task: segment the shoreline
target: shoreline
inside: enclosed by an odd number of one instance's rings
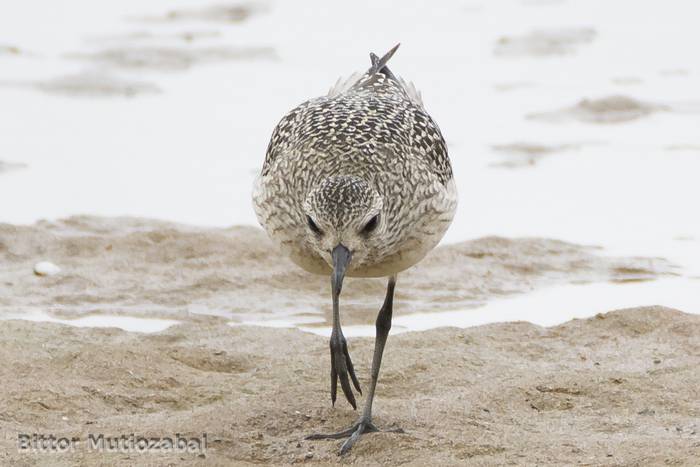
[[[0,224],[0,279],[4,292],[0,298],[0,314],[16,316],[19,311],[46,314],[53,319],[86,319],[92,315],[119,316],[141,319],[154,318],[196,323],[202,321],[289,323],[318,328],[329,326],[330,302],[327,277],[306,274],[285,258],[274,254],[276,249],[260,228],[247,227],[210,229],[140,218],[120,218],[77,216],[53,222],[42,222],[27,226]],[[396,320],[415,314],[445,313],[474,309],[499,300],[525,296],[548,287],[581,284],[643,283],[657,279],[678,277],[678,268],[663,258],[605,256],[600,248],[544,238],[486,237],[437,247],[421,262],[398,277]],[[384,294],[385,280],[347,278],[341,302],[344,326],[372,326]],[[34,274],[35,264],[49,261],[61,269],[57,274],[43,277]]]

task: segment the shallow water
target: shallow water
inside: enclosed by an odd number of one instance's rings
[[[686,293],[691,289],[700,287],[700,279],[673,278],[675,279],[661,279],[647,283],[634,282],[621,284],[605,283],[554,286],[516,297],[493,300],[484,306],[472,310],[409,315],[396,318],[395,323],[400,331],[415,331],[444,326],[467,327],[506,321],[526,321],[542,326],[554,326],[576,318],[586,318],[598,313],[602,313],[615,309],[620,309],[664,303],[668,306],[691,313],[700,314],[700,294],[694,296]]]
[[[0,97],[7,112],[0,112],[0,152],[4,161],[25,166],[20,170],[0,171],[0,222],[25,223],[83,213],[111,216],[126,215],[165,219],[196,225],[255,225],[249,190],[261,163],[270,132],[283,113],[301,101],[325,92],[337,78],[368,66],[367,51],[383,51],[399,40],[403,43],[391,69],[416,83],[448,142],[461,198],[458,214],[444,242],[451,243],[487,235],[544,237],[603,246],[608,255],[663,257],[680,266],[685,278],[700,276],[700,220],[696,205],[700,195],[700,143],[697,83],[700,67],[693,45],[700,41],[700,31],[695,24],[700,5],[690,0],[674,2],[673,9],[662,3],[626,1],[552,2],[442,2],[441,8],[419,3],[404,11],[387,2],[368,2],[353,8],[321,2],[262,4],[250,12],[210,7],[190,0],[139,2],[91,2],[83,0],[60,6],[48,1],[31,0],[0,7],[0,28],[7,53],[0,54]],[[79,60],[75,57],[106,57],[110,50],[132,50],[146,46],[150,62],[159,63],[158,49],[188,57],[187,67],[124,67],[109,61]],[[602,301],[594,312],[618,306],[617,297],[652,297],[659,284],[653,281],[629,285],[607,284],[597,291]],[[307,317],[295,321],[281,312],[270,316],[247,315],[243,320],[259,324],[308,326]],[[499,148],[512,146],[553,147],[533,163],[522,164],[523,154],[504,154]],[[691,301],[698,289],[690,278],[659,298],[672,307],[674,297]],[[224,47],[266,51],[264,55],[198,54]],[[567,289],[547,303],[568,307],[575,292]],[[416,14],[432,27],[429,35],[416,33]],[[518,38],[516,51],[499,49],[501,38]],[[554,112],[566,118],[538,120],[526,116]],[[659,111],[639,112],[633,103],[642,103]],[[521,312],[535,322],[547,314]],[[208,306],[199,311],[217,315],[221,310]],[[133,37],[155,38],[139,46]],[[620,108],[599,103],[628,103]]]
[[[47,322],[64,324],[79,327],[92,327],[105,328],[112,327],[134,332],[151,333],[163,331],[169,327],[179,323],[179,321],[174,320],[150,318],[140,318],[129,316],[112,315],[108,314],[90,315],[72,319],[62,319],[54,316],[41,310],[29,310],[22,312],[6,313],[0,314],[0,320],[6,320],[17,319],[40,322]]]
[[[398,333],[425,330],[443,326],[460,327],[469,327],[508,321],[526,321],[542,326],[554,326],[576,318],[585,318],[615,309],[661,304],[690,313],[700,314],[700,294],[687,294],[688,290],[700,288],[700,279],[673,278],[646,282],[578,284],[553,286],[508,298],[496,298],[482,306],[471,309],[402,315],[393,319],[391,333]],[[330,336],[331,329],[318,319],[315,324],[305,325],[305,321],[291,317],[286,320],[265,321],[261,320],[244,321],[236,325],[263,325],[279,327],[296,327],[315,334]],[[375,336],[374,325],[351,325],[342,327],[345,336]],[[306,317],[312,324],[314,319]]]
[[[576,318],[585,318],[614,309],[629,308],[663,303],[670,307],[700,315],[700,294],[688,295],[687,290],[700,287],[700,279],[672,278],[646,282],[578,284],[553,286],[513,297],[495,299],[482,306],[471,309],[441,312],[419,313],[397,316],[392,323],[392,334],[425,330],[443,326],[456,327],[469,327],[508,321],[526,321],[542,326],[554,326]],[[0,319],[22,319],[32,321],[52,322],[81,327],[116,327],[127,331],[148,333],[161,331],[181,322],[176,320],[153,318],[142,318],[120,315],[102,314],[70,319],[61,319],[40,310],[34,310],[29,312],[0,314]],[[329,336],[331,331],[322,315],[300,315],[292,313],[282,317],[271,318],[264,314],[249,314],[241,317],[240,321],[228,323],[233,326],[258,326],[290,328],[295,327],[314,334]],[[375,330],[374,325],[343,325],[345,337],[374,336]]]

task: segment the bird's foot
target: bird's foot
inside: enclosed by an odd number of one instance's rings
[[[354,368],[348,352],[346,340],[342,334],[334,331],[331,336],[330,342],[331,358],[331,396],[333,405],[335,404],[337,392],[337,383],[339,378],[342,390],[346,398],[355,410],[356,408],[356,401],[349,382],[349,376],[356,390],[362,395],[358,379],[355,374]]]
[[[359,439],[362,434],[382,431],[384,432],[405,433],[403,429],[399,428],[395,428],[384,430],[380,430],[373,424],[371,420],[363,417],[361,417],[354,425],[347,429],[336,433],[329,433],[325,434],[321,433],[312,434],[304,438],[307,440],[332,439],[338,439],[347,438],[340,448],[339,455],[343,455],[350,451],[350,450]]]

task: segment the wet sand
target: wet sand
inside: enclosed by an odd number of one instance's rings
[[[550,145],[526,142],[515,142],[515,143],[499,145],[494,145],[490,148],[495,152],[505,156],[500,162],[495,162],[490,165],[493,167],[511,168],[533,167],[543,158],[553,154],[559,154],[571,151],[576,151],[587,145],[586,143],[575,143]]]
[[[575,28],[568,29],[536,30],[524,35],[514,36],[503,36],[499,38],[494,47],[494,54],[503,57],[543,57],[572,54],[576,52],[576,48],[581,45],[588,44],[596,38],[596,30],[589,28]]]
[[[14,170],[16,170],[23,169],[27,167],[26,164],[20,163],[7,162],[0,160],[0,173],[7,172]]]
[[[345,428],[358,416],[343,400],[331,408],[328,380],[329,357],[327,339],[295,330],[226,326],[216,322],[178,325],[158,334],[147,335],[111,329],[76,328],[57,324],[7,320],[0,328],[0,377],[0,416],[2,464],[21,465],[135,465],[233,465],[293,463],[379,465],[693,465],[700,456],[700,371],[700,317],[661,307],[620,310],[546,329],[525,323],[504,323],[464,329],[448,328],[390,336],[375,404],[375,422],[382,427],[402,427],[406,434],[384,433],[365,435],[346,458],[337,458],[338,441],[303,441],[307,433]],[[133,433],[144,436],[208,436],[205,453],[103,453],[86,449],[88,433],[114,436]],[[48,433],[80,439],[74,451],[61,454],[19,453],[16,448],[16,433]],[[362,386],[367,387],[372,345],[370,338],[356,338],[348,342]]]
[[[67,54],[66,58],[80,60],[117,69],[132,70],[172,71],[184,71],[197,64],[224,61],[248,60],[256,58],[276,59],[275,50],[269,47],[235,47],[225,46],[194,48],[190,48],[167,46],[142,46],[138,47],[126,46],[109,48],[93,53],[79,53]]]
[[[260,228],[249,227],[215,228],[209,229],[145,219],[80,216],[54,222],[41,222],[28,226],[0,224],[0,283],[4,289],[0,297],[0,319],[3,311],[14,313],[41,310],[60,318],[74,318],[94,313],[175,319],[194,322],[213,314],[237,322],[258,320],[299,318],[314,321],[319,326],[330,325],[330,300],[328,278],[305,273],[277,251]],[[675,275],[676,267],[661,258],[608,258],[601,249],[544,238],[514,238],[486,237],[437,248],[417,266],[399,275],[396,316],[473,308],[496,298],[510,296],[557,284],[640,281]],[[385,291],[385,279],[347,279],[343,290],[343,324],[372,324]],[[61,268],[61,273],[50,277],[38,277],[33,273],[34,265],[47,260]]]
[[[535,113],[528,115],[527,118],[550,122],[578,121],[599,124],[606,124],[626,122],[646,117],[656,112],[662,112],[671,111],[671,106],[663,104],[658,104],[639,101],[626,96],[616,95],[597,99],[583,99],[573,106],[568,108],[549,112]]]
[[[126,79],[105,70],[87,70],[75,74],[67,75],[33,83],[14,83],[18,86],[33,87],[46,93],[75,97],[84,97],[88,98],[101,97],[132,97],[144,95],[151,95],[161,93],[162,89],[155,84],[147,81]]]

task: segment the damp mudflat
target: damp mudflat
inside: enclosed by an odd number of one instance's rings
[[[261,229],[255,227],[205,228],[139,218],[115,218],[83,216],[25,226],[0,224],[0,256],[3,260],[0,279],[6,291],[0,299],[0,318],[20,319],[25,309],[28,319],[46,319],[80,326],[102,315],[102,324],[110,322],[124,329],[123,320],[132,317],[131,330],[141,321],[145,332],[152,328],[151,318],[163,323],[216,321],[236,325],[259,325],[275,327],[296,327],[324,335],[330,328],[329,285],[327,277],[307,275],[278,253]],[[401,274],[397,293],[396,330],[404,331],[446,326],[464,326],[509,320],[526,320],[547,325],[558,324],[572,318],[588,316],[610,308],[662,302],[691,312],[698,310],[697,295],[688,293],[700,280],[688,275],[685,268],[660,256],[612,256],[602,248],[543,238],[511,238],[490,236],[440,246],[415,267]],[[384,292],[384,279],[347,279],[342,296],[343,321],[350,335],[369,335]],[[49,260],[60,270],[52,275],[37,276],[35,264]],[[580,297],[598,297],[597,302],[586,307]],[[493,312],[505,303],[518,312]]]

